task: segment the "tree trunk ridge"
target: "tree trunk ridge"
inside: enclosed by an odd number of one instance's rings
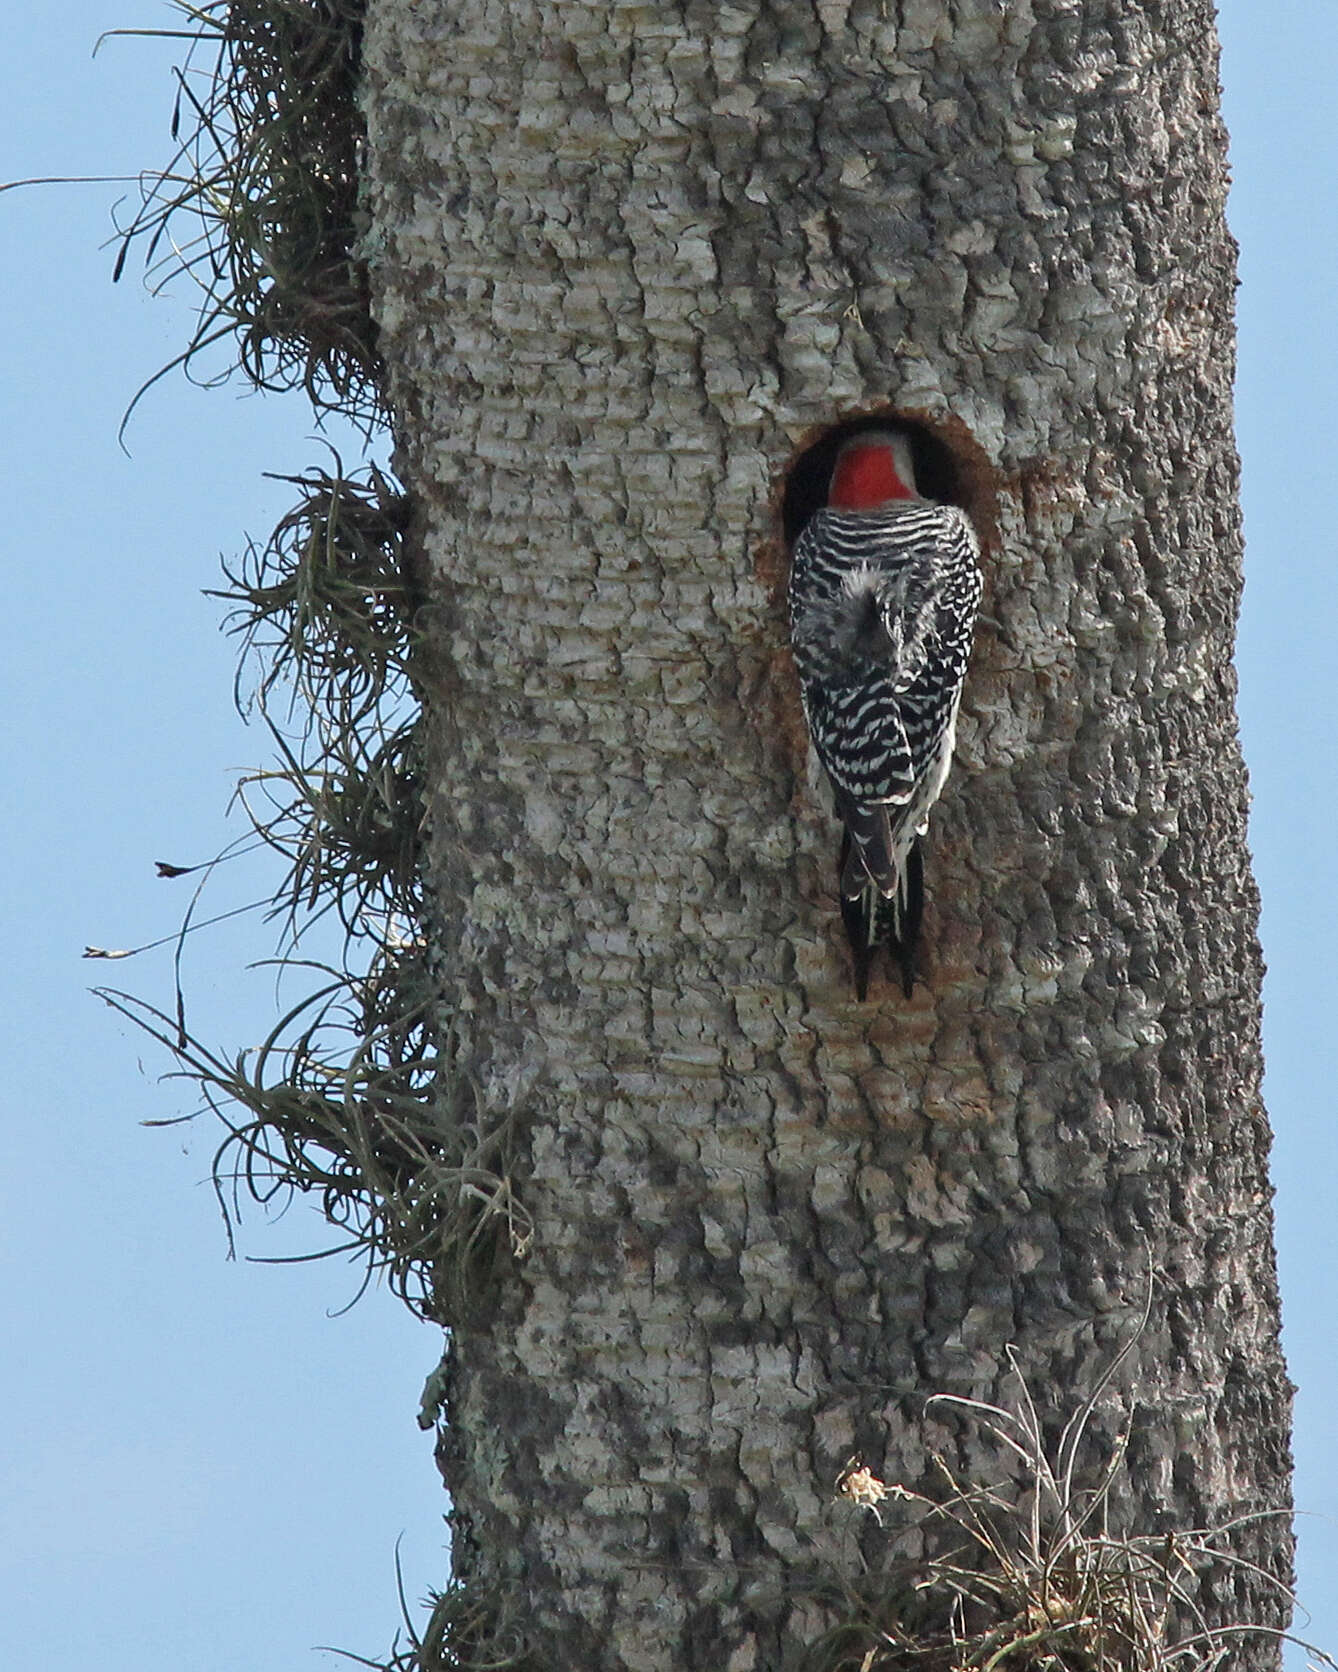
[[[917,1540],[833,1500],[838,1472],[856,1454],[884,1481],[925,1486],[935,1451],[997,1477],[979,1434],[923,1404],[938,1391],[1008,1401],[1007,1344],[1058,1427],[1140,1320],[1151,1263],[1149,1320],[1091,1430],[1091,1475],[1129,1431],[1112,1517],[1140,1534],[1287,1506],[1289,1390],[1279,1354],[1258,1034],[1259,958],[1231,659],[1241,571],[1231,422],[1233,272],[1211,6],[1198,0],[830,0],[649,6],[634,0],[369,0],[365,44],[370,262],[404,480],[414,499],[434,598],[427,617],[442,696],[429,713],[427,872],[444,1009],[487,1109],[517,1111],[532,1243],[453,1333],[446,1463],[460,1576],[515,1603],[540,1666],[628,1672],[789,1667],[833,1614],[804,1592],[826,1552]],[[993,463],[997,524],[953,772],[927,838],[926,986],[907,1004],[889,981],[855,1003],[835,895],[836,828],[822,774],[804,750],[774,559],[776,480],[802,434],[877,402],[959,423]],[[1219,1567],[1202,1600],[1212,1620],[1280,1617],[1255,1575]],[[1285,1537],[1265,1526],[1238,1547],[1285,1575]],[[1274,1665],[1273,1646],[1250,1645],[1231,1664]]]

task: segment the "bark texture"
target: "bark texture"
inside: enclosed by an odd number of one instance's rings
[[[1006,1397],[1004,1345],[1015,1342],[1035,1394],[1065,1414],[1139,1318],[1149,1260],[1156,1278],[1150,1319],[1092,1445],[1133,1419],[1117,1513],[1134,1530],[1209,1524],[1288,1501],[1287,1386],[1279,1355],[1258,1035],[1259,966],[1231,661],[1240,553],[1231,411],[1233,270],[1211,7],[1202,0],[678,0],[370,0],[365,46],[373,282],[406,482],[418,505],[442,695],[431,717],[428,858],[444,1004],[487,1108],[520,1110],[532,1246],[454,1331],[447,1459],[459,1571],[516,1602],[541,1665],[629,1672],[787,1667],[828,1615],[799,1593],[841,1533],[832,1482],[856,1451],[885,1479],[918,1483],[961,1432],[921,1413],[934,1391]],[[927,843],[926,989],[907,1005],[889,983],[856,1004],[834,896],[836,823],[800,731],[773,532],[777,477],[805,433],[878,401],[927,415],[949,442],[991,460],[976,489],[988,539],[985,612],[963,705],[956,767]],[[1208,1587],[1213,1616],[1278,1618],[1255,1578],[1222,1570]],[[1285,1572],[1286,1533],[1273,1524],[1244,1543]]]

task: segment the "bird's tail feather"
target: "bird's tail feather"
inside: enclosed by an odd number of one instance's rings
[[[836,802],[845,830],[841,861],[843,896],[871,881],[885,890],[893,885],[897,872],[889,805],[882,803],[859,803],[838,790]]]
[[[894,973],[899,976],[903,994],[910,999],[917,976],[917,951],[923,912],[923,865],[919,838],[912,843],[894,893],[885,896],[871,881],[848,831],[843,836],[840,863],[841,910],[854,961],[857,999],[866,1000],[870,969],[879,946],[886,947]]]

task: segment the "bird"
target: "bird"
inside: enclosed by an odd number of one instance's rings
[[[836,451],[824,504],[806,521],[793,545],[788,591],[792,643],[809,734],[831,784],[843,830],[838,867],[842,917],[853,954],[857,998],[865,1000],[875,954],[884,946],[907,999],[914,993],[923,907],[922,837],[949,772],[955,741],[956,720],[982,592],[979,541],[965,510],[924,497],[917,487],[912,431],[892,423],[852,433]]]

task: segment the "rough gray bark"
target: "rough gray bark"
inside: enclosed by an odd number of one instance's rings
[[[530,1249],[454,1334],[448,1470],[461,1572],[515,1601],[542,1666],[623,1669],[782,1667],[829,1617],[793,1597],[832,1535],[834,1477],[856,1451],[885,1479],[917,1483],[958,1431],[921,1413],[935,1390],[1006,1398],[1004,1345],[1016,1342],[1034,1392],[1067,1412],[1138,1320],[1148,1259],[1157,1277],[1150,1318],[1094,1449],[1135,1409],[1118,1515],[1134,1530],[1209,1524],[1288,1501],[1287,1385],[1279,1357],[1257,1022],[1260,971],[1231,665],[1240,551],[1231,409],[1233,272],[1211,6],[1200,0],[766,0],[750,7],[620,0],[370,0],[365,48],[374,288],[407,482],[418,504],[443,696],[431,717],[429,869],[445,1003],[489,1107],[522,1109]],[[989,512],[986,610],[963,706],[957,765],[928,842],[927,990],[854,1003],[834,895],[836,824],[798,731],[772,527],[777,474],[810,428],[882,401],[944,423],[946,439],[993,462],[976,499]],[[1259,1582],[1243,1570],[1209,1584],[1213,1618],[1278,1617]],[[1285,1573],[1286,1526],[1272,1523],[1244,1544]]]

